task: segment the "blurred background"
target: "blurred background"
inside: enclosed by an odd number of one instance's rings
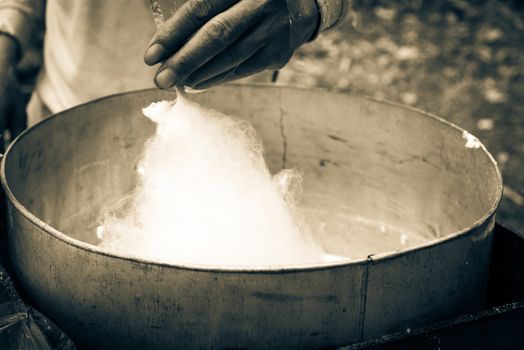
[[[497,160],[503,174],[505,194],[496,220],[524,234],[524,3],[516,1],[411,0],[356,0],[354,8],[360,19],[356,30],[348,23],[338,29],[320,36],[316,41],[303,47],[281,72],[278,83],[328,88],[362,94],[410,105],[440,116],[468,130],[482,141]]]
[[[356,0],[353,6],[360,19],[356,29],[349,23],[320,36],[314,42],[304,46],[280,73],[277,84],[328,88],[371,96],[414,106],[449,120],[466,129],[483,141],[496,159],[502,171],[505,184],[503,200],[497,218],[499,222],[518,232],[524,233],[524,5],[518,1],[479,0],[475,1],[453,0],[410,0]],[[29,53],[19,67],[27,99],[32,89],[32,83],[41,61],[37,50]]]

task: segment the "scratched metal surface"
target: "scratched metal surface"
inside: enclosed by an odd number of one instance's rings
[[[485,290],[495,209],[501,194],[500,178],[493,162],[483,148],[465,149],[461,130],[422,112],[358,96],[321,91],[257,86],[223,86],[192,97],[204,105],[251,120],[265,142],[268,163],[273,170],[286,166],[300,166],[306,175],[302,205],[315,211],[327,221],[338,222],[317,235],[328,251],[350,255],[353,233],[338,229],[359,217],[426,234],[427,242],[398,251],[372,252],[366,256],[331,265],[259,270],[157,264],[102,252],[68,222],[84,210],[98,210],[104,203],[124,195],[134,186],[135,160],[146,138],[153,132],[153,125],[140,115],[140,108],[151,101],[174,96],[170,92],[148,91],[119,95],[80,106],[51,118],[31,129],[9,150],[3,164],[3,185],[8,187],[10,222],[9,247],[12,261],[16,261],[16,275],[29,298],[79,343],[96,348],[242,347],[287,348],[338,346],[377,336],[402,327],[410,327],[480,308]],[[370,237],[379,238],[381,233],[369,231]]]

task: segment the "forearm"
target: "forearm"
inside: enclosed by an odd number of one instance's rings
[[[18,45],[14,38],[10,36],[6,35],[0,35],[0,66],[13,65],[16,63],[17,45]]]
[[[13,106],[16,102],[15,97],[18,91],[15,69],[16,61],[17,42],[12,37],[5,35],[0,35],[0,152],[3,147],[2,135],[4,130],[8,124],[13,114]]]
[[[18,57],[20,57],[27,46],[35,29],[37,21],[42,15],[45,2],[44,0],[0,0],[0,37],[8,36],[15,40],[18,52]]]

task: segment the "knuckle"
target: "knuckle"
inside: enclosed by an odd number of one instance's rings
[[[271,64],[271,65],[267,68],[273,70],[278,70],[282,69],[285,65],[285,63],[279,62],[275,62]]]
[[[262,0],[261,3],[264,8],[267,8],[271,10],[274,10],[275,7],[280,7],[283,5],[287,7],[287,2],[286,2],[279,0]]]
[[[287,51],[287,50],[281,53],[283,54],[280,56],[280,60],[285,64],[287,64],[292,57],[293,55],[293,51]]]
[[[180,77],[184,76],[188,73],[192,71],[197,67],[197,63],[195,59],[190,55],[188,54],[184,54],[186,55],[181,56],[177,59],[176,64],[169,64],[170,67],[177,72],[179,72]]]
[[[216,38],[220,38],[226,41],[227,41],[231,38],[232,32],[232,27],[230,23],[226,20],[221,18],[217,18],[210,21],[208,25],[208,32],[211,37]]]
[[[293,54],[291,54],[287,52],[281,52],[281,53],[274,55],[273,62],[269,68],[274,69],[282,69],[289,61],[292,55]]]
[[[212,15],[213,10],[213,6],[212,1],[206,0],[190,0],[187,4],[186,9],[188,17],[200,22],[207,19],[208,17]]]

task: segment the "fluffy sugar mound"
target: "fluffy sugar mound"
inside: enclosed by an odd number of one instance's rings
[[[324,252],[313,240],[296,206],[296,196],[301,190],[301,176],[294,170],[285,169],[272,177],[264,161],[262,144],[255,131],[248,122],[205,109],[182,96],[175,102],[161,101],[143,109],[143,114],[157,124],[156,134],[148,141],[138,168],[139,182],[133,201],[123,217],[106,215],[97,232],[101,241],[100,246],[115,251],[157,261],[214,265],[243,266],[267,266],[324,262]]]

